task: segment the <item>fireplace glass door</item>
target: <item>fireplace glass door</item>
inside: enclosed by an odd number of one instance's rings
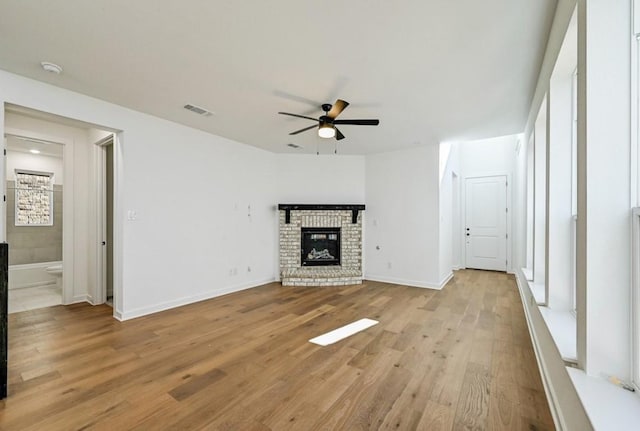
[[[340,265],[340,228],[302,228],[301,243],[301,262],[302,266],[323,266]]]

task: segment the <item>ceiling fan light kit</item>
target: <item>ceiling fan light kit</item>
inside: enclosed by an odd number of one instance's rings
[[[331,125],[327,123],[326,123],[319,125],[318,131],[318,135],[322,138],[332,138],[336,136],[336,132],[335,128]]]
[[[350,104],[339,98],[334,105],[328,104],[320,105],[325,114],[316,119],[308,116],[283,112],[277,112],[281,114],[315,121],[319,124],[306,127],[290,133],[290,135],[294,135],[318,127],[318,136],[322,138],[336,138],[337,141],[346,138],[336,126],[337,124],[344,125],[365,125],[376,126],[380,123],[378,119],[366,119],[336,120],[336,117]]]

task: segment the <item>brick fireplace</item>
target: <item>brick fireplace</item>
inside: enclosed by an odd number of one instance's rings
[[[338,286],[362,283],[362,212],[366,207],[360,204],[346,205],[323,205],[279,204],[280,277],[283,286]]]

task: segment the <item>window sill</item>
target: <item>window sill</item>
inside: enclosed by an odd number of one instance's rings
[[[546,296],[545,287],[544,283],[534,283],[533,281],[529,281],[528,284],[531,291],[537,304],[540,305],[544,305],[546,302]]]
[[[563,359],[570,362],[577,362],[577,352],[576,343],[577,323],[574,314],[570,311],[556,311],[544,306],[539,306],[539,310],[546,324]]]
[[[625,390],[602,378],[588,376],[584,371],[574,368],[566,367],[573,384],[595,430],[610,430],[615,429],[616,431],[637,430],[640,423],[640,397],[635,393]]]

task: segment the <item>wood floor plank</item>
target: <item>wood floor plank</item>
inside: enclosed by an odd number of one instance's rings
[[[486,271],[462,270],[440,291],[374,282],[344,287],[282,287],[277,282],[125,322],[113,320],[111,307],[74,304],[9,315],[9,397],[0,403],[0,430],[138,430],[165,429],[188,430],[443,430],[472,429],[483,430],[554,429],[513,276]],[[364,317],[379,320],[379,324],[325,348],[312,344],[307,340]]]
[[[196,394],[201,390],[221,379],[227,376],[227,373],[217,368],[199,376],[189,376],[189,381],[186,382],[168,392],[176,401],[181,401]]]
[[[455,428],[462,429],[487,429],[487,424],[488,408],[490,396],[490,384],[489,371],[483,366],[469,361],[465,374],[454,420]]]
[[[489,402],[488,423],[488,429],[499,431],[507,431],[519,429],[520,416],[518,416],[518,407],[517,400],[509,397],[510,389],[503,387],[498,381],[492,380],[490,389],[491,397]]]
[[[420,421],[415,429],[422,431],[446,431],[453,430],[454,420],[454,409],[451,407],[441,405],[432,401],[428,401],[426,405]]]

